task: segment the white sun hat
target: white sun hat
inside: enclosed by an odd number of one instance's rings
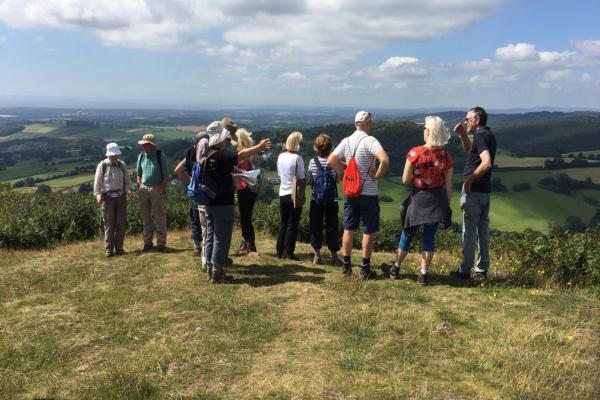
[[[106,145],[106,156],[117,156],[121,154],[121,152],[117,143],[116,143],[113,142]]]

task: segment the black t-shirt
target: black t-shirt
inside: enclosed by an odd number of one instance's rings
[[[206,167],[204,179],[209,188],[215,192],[216,196],[210,203],[211,206],[224,205],[234,205],[234,183],[231,174],[238,161],[238,156],[236,148],[228,144],[215,153],[209,156],[206,162]]]
[[[472,145],[467,157],[463,175],[465,180],[472,174],[481,163],[481,159],[479,155],[485,150],[489,150],[492,166],[494,163],[496,152],[496,139],[488,127],[480,127],[474,135]],[[491,189],[491,181],[492,169],[489,169],[485,174],[472,184],[471,188],[471,192],[490,193]]]

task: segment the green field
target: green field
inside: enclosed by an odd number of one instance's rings
[[[591,190],[579,191],[573,196],[568,196],[552,192],[539,188],[537,182],[542,178],[552,174],[566,173],[570,176],[574,177],[579,174],[587,176],[592,176],[595,182],[600,181],[600,168],[582,168],[552,171],[526,171],[494,172],[494,177],[499,177],[505,186],[509,187],[509,192],[502,192],[492,193],[490,216],[491,228],[508,231],[522,231],[528,228],[544,232],[548,231],[550,222],[564,223],[569,215],[579,216],[586,224],[597,209],[583,201],[583,195],[600,199],[600,191]],[[401,185],[401,177],[390,177],[379,182],[380,193],[393,197],[394,202],[389,203],[380,202],[382,218],[399,218],[398,207],[408,194],[407,189]],[[455,222],[461,223],[461,213],[459,205],[460,194],[455,191],[452,202],[453,218]],[[510,188],[517,183],[529,183],[533,189],[525,192],[513,192]],[[455,181],[462,180],[462,176],[458,174],[454,176]]]
[[[20,132],[20,133],[27,134],[46,134],[51,132],[57,129],[58,125],[54,124],[29,124],[31,125],[26,125],[25,129]]]
[[[191,139],[195,136],[193,133],[180,130],[174,127],[161,127],[152,126],[144,128],[144,132],[136,132],[135,135],[141,139],[144,133],[153,133],[158,141],[163,140],[187,139]]]
[[[500,167],[506,168],[507,167],[516,167],[520,168],[533,167],[544,167],[544,162],[548,157],[517,157],[508,155],[504,153],[498,153],[495,158],[494,164]]]
[[[73,176],[51,180],[46,181],[42,182],[54,189],[65,189],[80,185],[84,183],[89,183],[93,182],[94,178],[94,174],[86,174],[82,175]]]
[[[35,161],[28,161],[26,162],[19,162],[12,166],[10,166],[0,172],[0,182],[9,181],[11,184],[18,180],[31,176],[34,176],[38,174],[44,173],[48,170],[48,166],[41,162]]]
[[[56,164],[50,165],[41,162],[28,160],[26,161],[19,162],[13,166],[8,167],[4,170],[0,172],[0,182],[7,182],[11,184],[28,177],[43,179],[45,179],[51,176],[63,174],[71,171],[75,168],[84,166],[95,165],[95,163],[78,161],[63,163],[57,163],[61,160],[55,160]]]
[[[188,232],[169,232],[168,252],[141,254],[141,236],[126,237],[126,256],[106,258],[100,240],[65,245],[42,251],[0,251],[0,399],[106,399],[157,400],[168,399],[283,399],[364,400],[378,399],[451,400],[481,399],[580,400],[600,398],[599,354],[600,299],[597,288],[520,287],[502,280],[506,270],[498,256],[492,254],[491,285],[463,284],[446,275],[457,262],[457,256],[440,249],[433,258],[430,286],[421,287],[415,283],[419,254],[409,254],[398,281],[383,280],[365,281],[342,277],[339,267],[313,264],[308,244],[298,243],[296,254],[300,261],[280,260],[274,257],[274,239],[258,234],[259,257],[236,257],[227,271],[235,279],[231,285],[210,285],[198,268],[198,259],[192,257]],[[390,253],[373,253],[373,265],[390,260]],[[241,238],[238,230],[234,231],[234,244]],[[355,252],[354,262],[361,262]]]

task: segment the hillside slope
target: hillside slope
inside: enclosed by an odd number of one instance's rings
[[[169,232],[170,252],[140,254],[140,237],[126,238],[126,256],[104,259],[99,240],[37,252],[0,252],[0,398],[157,399],[241,399],[258,398],[281,399],[311,398],[334,399],[488,399],[511,398],[544,399],[591,399],[600,396],[598,363],[599,357],[600,296],[594,290],[541,290],[510,286],[498,280],[489,287],[459,285],[445,274],[457,264],[456,257],[443,251],[435,257],[432,284],[422,288],[415,284],[417,255],[410,255],[400,281],[343,279],[337,267],[311,265],[308,245],[299,244],[300,262],[282,262],[273,257],[274,241],[262,236],[258,242],[261,258],[234,257],[234,266],[229,269],[236,283],[224,286],[211,286],[197,270],[185,232]],[[376,254],[374,262],[389,261],[391,254]]]

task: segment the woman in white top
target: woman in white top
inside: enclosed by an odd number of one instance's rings
[[[117,143],[109,143],[106,147],[106,159],[102,160],[97,166],[94,183],[94,195],[97,201],[101,206],[101,212],[104,231],[105,253],[107,257],[124,254],[123,245],[126,227],[127,215],[127,197],[131,197],[131,181],[127,167],[125,163],[118,158],[121,152]]]
[[[299,180],[305,182],[304,164],[302,158],[297,154],[300,148],[300,144],[303,138],[302,133],[295,131],[288,136],[285,145],[285,151],[279,155],[277,165],[278,174],[280,178],[280,187],[279,191],[281,224],[277,241],[277,257],[298,260],[294,254],[299,224],[303,206],[295,207],[292,201],[292,184],[294,176]]]

